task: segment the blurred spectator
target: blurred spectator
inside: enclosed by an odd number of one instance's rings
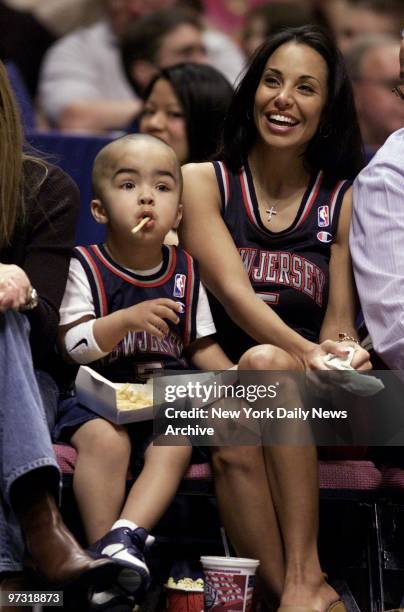
[[[404,120],[399,130],[392,134],[367,166],[355,180],[353,188],[353,211],[350,238],[350,247],[358,292],[366,324],[373,342],[374,349],[390,369],[402,371],[397,373],[402,379],[404,366],[404,251],[402,247],[404,236],[404,209],[403,205],[404,167]],[[396,96],[404,107],[404,38],[401,43],[400,56],[400,72],[397,71],[394,91],[389,95]],[[397,447],[401,456],[392,459],[402,465],[402,450]],[[404,598],[399,609],[403,608]]]
[[[56,36],[61,36],[69,32],[78,27],[82,27],[91,24],[101,17],[101,13],[100,0],[5,0],[10,7],[29,12]]]
[[[297,4],[290,1],[280,3],[278,2],[269,2],[255,8],[248,14],[242,36],[242,46],[247,57],[251,56],[258,47],[264,42],[267,37],[285,27],[297,27],[309,24],[313,24],[317,23],[317,19],[313,11],[305,4]]]
[[[189,162],[199,162],[209,160],[219,149],[224,121],[234,90],[224,76],[211,66],[188,63],[161,70],[149,86],[145,94],[145,102],[139,124],[140,132],[158,137],[173,148],[181,164]]]
[[[401,31],[404,27],[404,0],[329,0],[323,7],[331,29],[342,52],[345,53],[357,38],[366,34],[387,34],[399,37]]]
[[[0,1],[0,36],[2,57],[3,61],[12,61],[18,69],[30,95],[34,96],[36,91],[41,61],[43,56],[47,49],[54,41],[54,36],[29,13],[14,9],[9,7],[2,1]]]
[[[173,7],[177,0],[100,0],[105,10],[105,19],[90,27],[71,34],[56,43],[49,51],[44,61],[40,85],[40,102],[47,116],[53,124],[64,129],[75,130],[100,131],[125,127],[136,112],[140,111],[140,103],[133,92],[125,77],[120,61],[117,38],[124,35],[127,29],[134,20],[141,16],[162,8]],[[205,29],[203,36],[208,55],[212,60],[212,64],[224,73],[232,83],[243,66],[243,57],[241,52],[233,42],[222,33]]]
[[[374,151],[382,145],[389,135],[404,125],[404,106],[401,100],[391,92],[396,83],[399,66],[399,41],[392,37],[380,35],[361,37],[351,47],[346,56],[348,71],[353,81],[356,105],[363,139],[366,146],[370,151]]]
[[[202,36],[202,27],[197,17],[178,9],[171,9],[156,12],[138,19],[123,38],[121,46],[122,59],[126,75],[133,86],[135,92],[141,96],[160,68],[165,68],[182,62],[207,63],[207,57]]]
[[[264,0],[234,0],[230,1],[204,0],[203,4],[206,16],[210,23],[221,30],[231,34],[241,30],[245,24],[245,20],[249,11],[262,4]]]

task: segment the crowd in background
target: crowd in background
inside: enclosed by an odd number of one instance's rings
[[[125,130],[134,124],[142,109],[142,94],[159,68],[166,68],[180,62],[209,63],[220,72],[234,85],[252,54],[267,36],[287,26],[319,24],[330,30],[346,58],[350,75],[353,81],[357,108],[363,139],[370,155],[382,145],[387,136],[403,125],[404,109],[390,94],[398,68],[398,53],[400,34],[404,26],[404,6],[400,0],[275,0],[269,2],[255,0],[211,2],[199,0],[79,0],[70,3],[59,0],[44,3],[36,0],[1,0],[0,5],[0,26],[3,58],[17,67],[35,108],[37,126],[44,129],[100,133],[112,130]]]

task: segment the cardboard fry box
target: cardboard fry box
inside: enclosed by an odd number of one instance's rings
[[[117,390],[126,385],[123,383],[114,383],[105,378],[87,366],[80,366],[76,380],[77,397],[81,403],[106,419],[118,425],[153,419],[153,405],[131,409],[118,410]],[[145,394],[153,401],[153,385],[150,381],[144,384],[131,384],[130,387],[132,391],[140,391]]]

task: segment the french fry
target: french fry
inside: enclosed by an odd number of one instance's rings
[[[151,220],[150,217],[144,217],[137,225],[132,228],[131,233],[133,234],[137,233],[140,229],[142,229],[144,225],[145,225]]]

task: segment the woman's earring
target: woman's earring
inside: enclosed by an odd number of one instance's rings
[[[247,110],[246,115],[247,122],[248,121],[252,120],[251,119],[251,115],[249,110]]]
[[[329,137],[330,136],[332,132],[332,128],[330,124],[321,124],[319,129],[319,133],[321,137],[325,139]]]

